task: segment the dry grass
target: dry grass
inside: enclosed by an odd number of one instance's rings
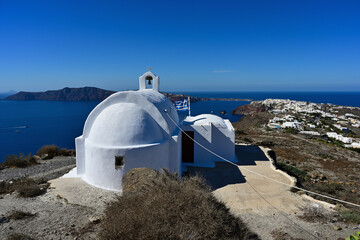
[[[224,204],[216,200],[202,179],[195,177],[185,178],[180,181],[175,176],[166,172],[162,174],[155,174],[145,182],[150,184],[144,184],[140,187],[127,191],[113,203],[108,206],[105,212],[105,217],[101,224],[100,238],[109,240],[122,238],[123,239],[236,239],[259,239],[254,233],[250,232],[242,221],[232,215]]]

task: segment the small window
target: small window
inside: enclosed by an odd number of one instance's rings
[[[124,156],[115,156],[115,169],[119,169],[123,168],[123,167],[125,163],[125,161]]]

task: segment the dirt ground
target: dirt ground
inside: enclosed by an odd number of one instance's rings
[[[17,220],[8,219],[7,221],[0,223],[0,239],[6,239],[13,234],[24,234],[35,239],[96,239],[96,233],[91,231],[96,231],[96,225],[90,221],[100,218],[107,202],[114,200],[119,193],[108,191],[93,187],[87,184],[79,178],[60,178],[50,181],[51,185],[46,194],[33,198],[18,198],[15,193],[5,195],[0,198],[0,218],[4,218],[14,211],[22,211],[34,214],[34,216],[23,219]]]

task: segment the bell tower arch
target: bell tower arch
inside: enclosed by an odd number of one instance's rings
[[[139,77],[139,90],[151,89],[157,91],[159,91],[159,77],[157,76],[153,73],[151,71],[152,68],[149,65],[148,70],[149,71],[143,74],[143,75]]]

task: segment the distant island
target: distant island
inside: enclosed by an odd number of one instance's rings
[[[43,92],[27,92],[21,91],[13,95],[6,97],[5,100],[37,100],[58,101],[100,101],[104,99],[115,92],[115,91],[106,90],[98,88],[93,87],[71,88],[66,87],[59,90],[51,90]]]
[[[66,87],[59,90],[50,90],[43,92],[27,92],[21,91],[5,98],[5,100],[33,100],[56,101],[101,101],[117,91],[106,90],[94,87],[70,88]],[[253,101],[250,99],[245,99],[223,98],[203,98],[179,94],[168,93],[162,92],[165,96],[169,98],[173,102],[177,100],[185,98],[190,97],[191,102],[206,101]]]
[[[17,93],[17,91],[9,90],[11,91],[4,92],[0,92],[0,100],[3,99],[4,99],[9,96],[13,95]]]

